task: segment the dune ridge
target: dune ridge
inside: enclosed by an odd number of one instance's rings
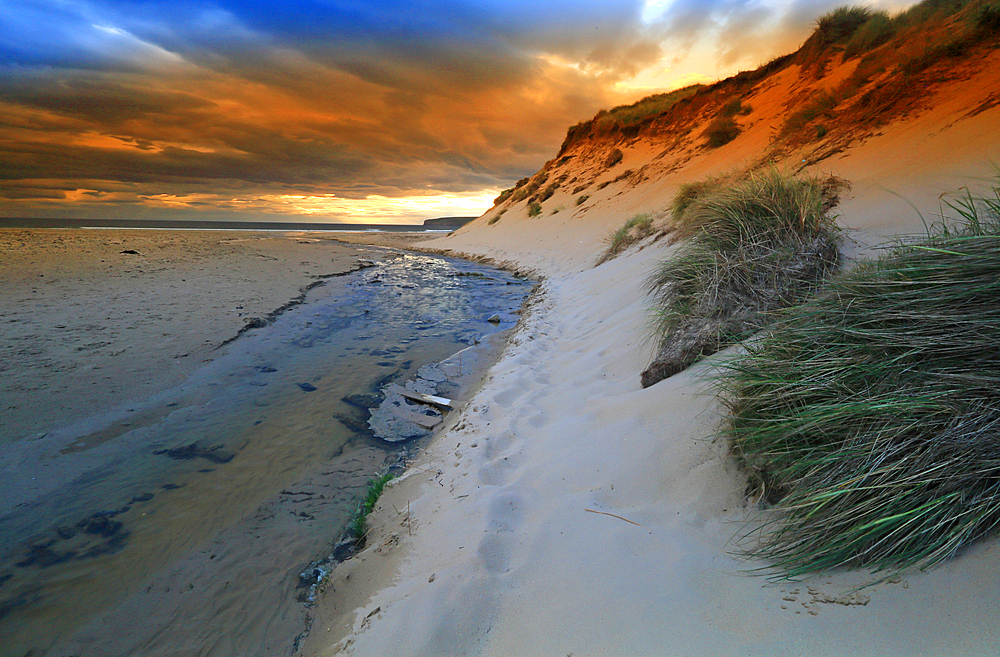
[[[845,46],[812,38],[797,53],[704,89],[637,123],[609,127],[608,117],[572,128],[558,156],[502,197],[491,211],[455,233],[421,246],[514,264],[544,277],[541,290],[497,365],[462,411],[451,416],[437,439],[403,479],[390,486],[372,517],[368,550],[334,572],[304,648],[306,654],[491,655],[774,655],[990,655],[1000,652],[995,581],[1000,572],[1000,549],[994,539],[981,540],[940,566],[881,579],[863,570],[827,572],[801,581],[767,581],[748,572],[768,564],[739,557],[738,538],[755,530],[756,509],[744,496],[747,482],[718,432],[725,412],[706,381],[715,364],[711,358],[643,390],[638,376],[655,352],[643,282],[656,265],[674,252],[667,208],[682,184],[765,164],[790,173],[837,177],[850,184],[836,210],[848,258],[870,254],[893,235],[919,233],[941,212],[943,195],[987,188],[995,179],[1000,153],[1000,57],[995,38],[956,43],[978,2],[966,10],[915,23],[873,50],[888,66],[824,111],[821,132],[814,121],[785,132],[787,121],[825,93],[840,94],[868,60],[845,56]],[[658,229],[621,254],[596,266],[613,232],[639,213],[651,213]],[[706,130],[736,96],[738,134],[725,144],[710,147]]]

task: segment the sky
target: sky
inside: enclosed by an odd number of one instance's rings
[[[375,223],[412,223],[438,216],[476,216],[486,211],[499,191],[535,172],[556,153],[569,126],[592,117],[599,110],[697,82],[712,82],[794,50],[810,33],[818,17],[846,0],[483,0],[342,1],[338,0],[169,0],[126,1],[0,0],[0,216],[132,219],[209,219]],[[896,11],[910,3],[882,0],[868,5]]]

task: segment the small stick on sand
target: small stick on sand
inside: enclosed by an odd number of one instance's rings
[[[597,514],[604,515],[616,518],[637,526],[645,528],[644,526],[639,523],[633,521],[623,517],[611,513],[585,508],[585,511]]]

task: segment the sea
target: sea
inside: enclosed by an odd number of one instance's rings
[[[434,233],[451,231],[470,221],[474,217],[451,217],[429,220],[424,224],[334,223],[243,221],[169,220],[49,218],[0,218],[0,228],[36,229],[51,228],[93,228],[200,230],[305,231],[355,232],[360,231],[383,232],[425,232]]]

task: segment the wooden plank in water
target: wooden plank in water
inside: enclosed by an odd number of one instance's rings
[[[389,387],[389,391],[397,393],[409,399],[420,402],[448,409],[453,409],[453,400],[441,397],[415,392],[394,384]]]

